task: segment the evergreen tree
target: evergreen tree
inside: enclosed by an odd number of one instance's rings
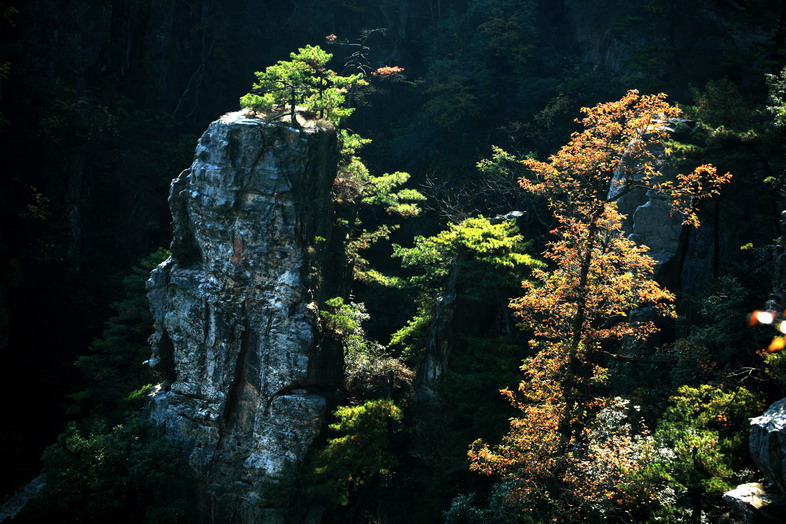
[[[280,61],[260,72],[255,73],[257,80],[253,86],[253,91],[243,96],[240,101],[242,107],[255,111],[267,112],[277,108],[284,109],[288,106],[293,125],[297,125],[295,110],[296,106],[300,105],[336,125],[352,113],[353,109],[345,106],[346,96],[350,88],[367,85],[362,72],[347,76],[342,76],[325,66],[334,56],[317,46],[309,45],[290,54],[291,61]]]
[[[142,363],[150,356],[149,338],[153,332],[153,320],[145,290],[145,285],[151,270],[168,256],[168,250],[160,249],[140,260],[122,281],[122,298],[109,306],[115,313],[108,318],[102,335],[92,342],[89,353],[78,358],[76,365],[85,378],[84,388],[70,396],[76,402],[72,413],[117,423],[140,406],[146,392],[156,378],[151,369]]]

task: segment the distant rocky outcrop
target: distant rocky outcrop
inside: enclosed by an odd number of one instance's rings
[[[663,9],[648,9],[647,30],[630,31],[625,28],[641,27],[642,19],[622,9],[615,19],[616,23],[608,23],[609,13],[608,4],[578,0],[563,0],[554,11],[563,14],[566,24],[564,30],[580,60],[610,73],[626,73],[628,81],[667,71],[672,75],[677,71],[684,72],[701,64],[732,52],[745,56],[756,57],[748,67],[760,69],[765,66],[763,53],[756,54],[753,49],[759,49],[780,38],[779,18],[773,15],[765,20],[753,15],[749,2],[737,0],[701,0],[680,5],[662,5]],[[653,74],[652,65],[656,59],[662,70]],[[661,53],[657,59],[651,54],[654,45]],[[635,14],[641,16],[642,10]]]
[[[323,426],[326,404],[341,377],[341,354],[319,344],[316,307],[313,302],[319,284],[322,262],[314,243],[329,236],[331,189],[337,162],[336,134],[329,124],[298,117],[298,126],[284,119],[269,121],[239,112],[227,114],[211,124],[199,141],[193,165],[172,182],[169,200],[173,218],[172,256],[154,271],[148,283],[150,304],[156,321],[152,362],[166,379],[150,403],[149,416],[181,445],[199,481],[199,506],[203,523],[262,523],[286,521],[289,495],[298,467]]]

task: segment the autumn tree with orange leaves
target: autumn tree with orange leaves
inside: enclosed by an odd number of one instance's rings
[[[685,223],[698,227],[697,202],[717,194],[731,174],[719,175],[713,165],[701,165],[691,172],[666,179],[659,169],[667,153],[659,146],[668,135],[668,122],[680,115],[680,110],[667,102],[665,94],[641,95],[633,89],[619,100],[582,109],[581,130],[572,134],[569,142],[547,160],[519,159],[497,148],[492,159],[480,163],[483,170],[523,170],[519,183],[525,191],[545,197],[557,223],[544,255],[551,263],[551,270],[534,270],[534,280],[523,283],[524,294],[510,303],[524,327],[534,332],[530,343],[536,353],[522,365],[524,376],[516,391],[506,390],[502,392],[522,414],[510,421],[510,430],[495,447],[477,440],[469,450],[472,470],[501,477],[509,487],[510,501],[527,508],[544,507],[556,521],[585,518],[602,506],[618,508],[623,503],[622,474],[635,466],[636,455],[620,447],[621,438],[609,439],[598,452],[598,415],[612,404],[603,391],[609,379],[607,364],[612,359],[626,359],[619,349],[647,339],[658,330],[653,320],[632,321],[629,315],[632,310],[648,306],[664,317],[674,317],[673,296],[653,279],[655,261],[647,255],[648,248],[626,238],[616,201],[636,189],[656,191],[670,198],[674,211],[682,214]],[[593,457],[604,455],[604,468],[616,468],[616,474],[593,475]]]

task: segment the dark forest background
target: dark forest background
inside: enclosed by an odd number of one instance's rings
[[[354,42],[365,30],[384,28],[367,39],[371,66],[403,66],[406,81],[382,84],[367,92],[347,126],[374,142],[363,151],[367,165],[377,172],[410,171],[413,185],[430,197],[425,216],[396,233],[396,241],[438,231],[447,221],[478,212],[489,214],[510,211],[511,203],[487,201],[470,191],[477,161],[490,155],[491,145],[544,157],[566,141],[579,107],[619,98],[628,89],[665,93],[706,122],[729,132],[708,147],[714,163],[735,174],[735,188],[723,203],[728,250],[717,253],[713,271],[739,275],[756,303],[765,300],[770,284],[768,246],[779,236],[783,163],[782,135],[767,124],[765,74],[777,74],[786,63],[786,0],[644,0],[640,2],[567,0],[1,0],[0,7],[0,305],[0,398],[4,399],[0,443],[0,498],[9,495],[39,473],[39,456],[71,419],[86,415],[74,407],[73,394],[84,388],[85,375],[73,364],[101,334],[113,304],[124,297],[123,278],[139,259],[169,243],[168,184],[190,161],[199,134],[221,114],[238,109],[238,98],[249,90],[254,73],[307,44],[323,44],[328,34]],[[374,316],[368,331],[381,341],[412,312],[392,310]],[[371,310],[384,300],[369,292],[363,297]],[[335,46],[335,70],[341,70],[343,48]],[[748,242],[755,248],[740,256],[739,246]]]

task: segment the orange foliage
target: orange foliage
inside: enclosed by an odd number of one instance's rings
[[[400,74],[404,72],[404,68],[397,66],[384,66],[377,69],[370,74],[377,76],[384,77],[388,77],[395,74]]]
[[[555,230],[558,239],[550,243],[544,256],[554,262],[553,271],[532,270],[536,280],[522,283],[525,295],[512,301],[511,307],[517,311],[523,325],[533,330],[536,337],[546,340],[564,339],[567,335],[578,338],[582,346],[589,349],[608,339],[619,339],[626,336],[644,340],[657,329],[652,321],[634,323],[628,322],[627,315],[632,308],[648,304],[654,306],[663,316],[673,316],[672,303],[674,296],[652,280],[655,261],[646,254],[648,247],[638,245],[626,238],[621,230],[621,218],[614,206],[608,206],[594,224],[595,232],[591,234],[592,225],[575,218],[562,217],[560,227]],[[581,324],[576,326],[580,316]]]
[[[588,436],[599,412],[609,404],[603,389],[609,373],[604,364],[625,341],[627,347],[652,335],[658,328],[653,320],[630,321],[628,315],[634,309],[649,306],[662,316],[674,316],[674,296],[653,280],[654,260],[647,255],[648,248],[626,238],[616,200],[637,188],[657,191],[671,197],[674,210],[683,214],[685,224],[698,225],[696,202],[716,194],[732,175],[718,175],[714,166],[700,165],[692,173],[664,181],[659,170],[664,154],[658,146],[668,135],[668,120],[679,116],[679,109],[667,103],[663,94],[644,96],[630,90],[621,100],[582,109],[584,130],[572,134],[570,141],[546,161],[527,159],[520,161],[532,174],[519,180],[524,190],[545,196],[558,224],[544,256],[552,262],[551,271],[533,270],[534,281],[522,283],[523,295],[510,303],[524,327],[533,331],[532,347],[538,352],[521,366],[524,376],[515,393],[506,389],[503,393],[522,414],[510,421],[510,429],[499,444],[492,447],[478,440],[469,449],[472,470],[515,481],[510,496],[527,506],[538,500],[552,511],[575,519],[586,505],[622,502],[620,487],[624,473],[637,467],[638,454],[630,436],[595,442]]]
[[[662,181],[658,167],[662,159],[658,157],[658,145],[669,135],[668,120],[679,117],[680,110],[666,102],[666,94],[640,95],[637,90],[631,90],[619,101],[600,104],[594,107],[580,109],[585,116],[577,121],[586,129],[572,134],[569,142],[545,162],[527,158],[521,162],[535,175],[533,179],[523,178],[519,181],[523,188],[533,193],[546,195],[552,208],[558,214],[589,217],[598,212],[599,208],[638,188],[653,189],[672,197],[676,210],[684,214],[688,223],[699,226],[695,216],[695,205],[700,199],[717,195],[720,187],[731,179],[731,174],[718,175],[714,166],[702,165],[689,174],[678,174],[674,180]]]

